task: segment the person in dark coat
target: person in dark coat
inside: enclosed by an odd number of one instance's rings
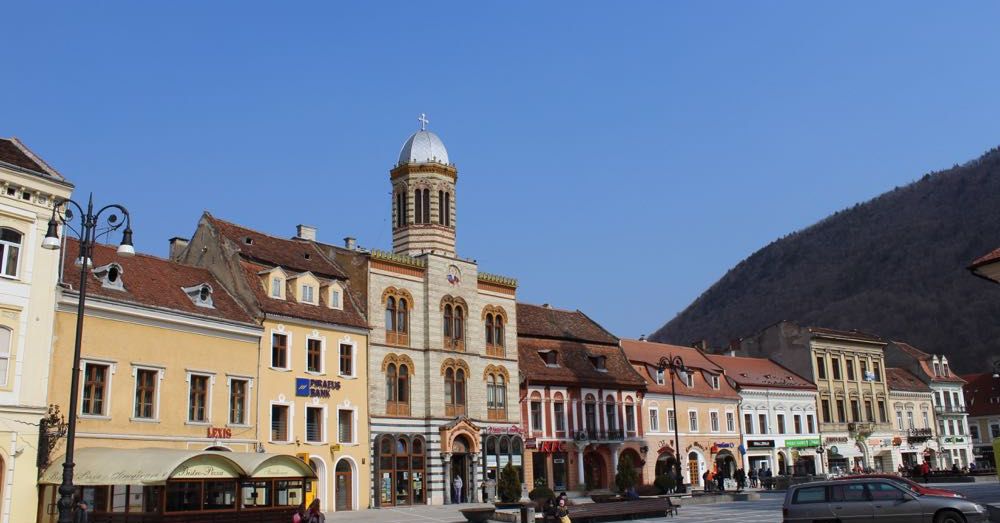
[[[78,499],[76,504],[74,508],[73,521],[75,523],[89,523],[89,514],[88,512],[89,508],[88,504],[84,501]]]

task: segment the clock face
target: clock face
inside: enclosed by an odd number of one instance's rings
[[[461,273],[458,267],[452,264],[447,271],[447,280],[451,285],[456,286],[460,284],[461,278]]]

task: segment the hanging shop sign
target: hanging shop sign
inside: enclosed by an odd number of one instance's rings
[[[296,378],[296,386],[295,395],[298,397],[330,397],[332,390],[340,390],[342,384],[338,381],[332,380],[324,380],[305,378]]]
[[[747,443],[749,449],[770,449],[775,448],[775,444],[774,440],[748,440]]]
[[[522,427],[515,425],[506,427],[502,427],[492,426],[486,427],[485,432],[492,435],[514,434],[519,435],[523,434],[524,430]]]
[[[825,442],[828,444],[833,443],[849,443],[849,437],[834,436],[830,436],[825,438]]]

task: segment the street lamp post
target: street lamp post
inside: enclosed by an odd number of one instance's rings
[[[993,369],[993,373],[992,377],[995,379],[1000,378],[1000,360],[998,360],[994,362]]]
[[[117,250],[118,256],[129,257],[135,255],[129,213],[125,207],[117,204],[108,205],[95,212],[91,194],[85,210],[73,200],[63,200],[56,203],[42,245],[45,249],[56,250],[60,249],[59,223],[77,235],[79,240],[79,251],[80,277],[76,327],[70,391],[69,415],[66,436],[66,447],[62,482],[58,490],[60,497],[58,503],[59,523],[72,523],[75,488],[73,483],[75,435],[78,407],[81,350],[88,270],[92,265],[93,248],[99,236],[106,235],[124,226],[122,239]],[[71,225],[74,217],[71,206],[79,212],[79,230]],[[119,219],[118,212],[124,219]]]
[[[674,416],[674,442],[676,467],[676,492],[680,493],[684,493],[686,489],[683,484],[681,470],[679,435],[679,416],[676,404],[675,383],[675,374],[680,373],[687,375],[688,371],[685,366],[682,358],[678,355],[670,357],[664,356],[658,361],[658,371],[663,372],[670,369],[671,394]]]

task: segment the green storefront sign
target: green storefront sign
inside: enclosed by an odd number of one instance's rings
[[[959,437],[955,436],[957,437],[948,437],[944,438],[945,443],[962,443],[966,442],[964,437]]]
[[[788,448],[798,448],[817,447],[821,444],[819,438],[807,438],[803,439],[785,439],[785,446]]]

